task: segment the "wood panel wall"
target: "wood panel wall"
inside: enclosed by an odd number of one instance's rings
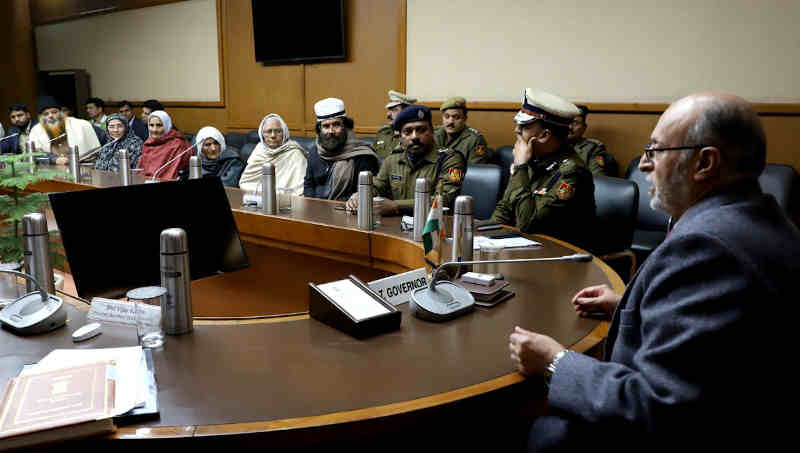
[[[349,113],[355,120],[357,134],[366,135],[374,133],[385,121],[386,90],[404,89],[406,76],[405,13],[406,0],[347,0],[348,57],[346,62],[322,64],[265,66],[255,61],[250,0],[219,0],[219,11],[225,103],[219,107],[186,104],[167,106],[175,122],[182,130],[193,133],[205,125],[214,125],[224,131],[247,131],[255,129],[266,114],[272,112],[280,113],[288,123],[293,135],[314,136],[313,103],[324,97],[335,96],[345,100]],[[35,57],[29,5],[26,0],[0,1],[0,21],[11,58],[3,61],[2,108],[21,99],[35,109]],[[646,143],[664,105],[590,104],[597,112],[590,115],[587,135],[604,141],[624,169]],[[759,106],[768,136],[768,162],[789,164],[800,171],[800,153],[794,150],[794,131],[800,130],[800,105],[763,104]],[[482,131],[493,148],[513,143],[513,116],[517,106],[510,103],[484,103],[472,103],[468,124]],[[319,39],[298,20],[295,39]],[[441,103],[433,100],[422,100],[433,108]],[[434,122],[440,123],[440,114],[435,109]],[[276,37],[276,46],[281,40],[293,37]]]
[[[628,107],[630,111],[614,111],[598,110],[588,116],[588,128],[585,136],[595,138],[604,142],[607,148],[617,159],[623,174],[631,160],[641,155],[644,145],[648,143],[650,135],[661,113],[666,106],[661,106],[657,109],[642,109],[634,104],[619,104],[612,107]],[[793,112],[794,105],[767,104],[757,106],[767,134],[768,145],[767,162],[789,164],[800,173],[800,151],[795,149],[796,131],[800,129],[800,114]],[[500,108],[478,104],[478,108],[469,112],[468,125],[483,132],[490,147],[495,148],[514,144],[513,119],[518,107],[505,106]],[[434,124],[441,124],[441,115],[438,111],[439,102],[423,102],[434,109]],[[595,107],[589,103],[590,108]]]
[[[31,23],[31,13],[28,0],[9,0],[0,2],[0,27],[4,52],[3,56],[0,60],[0,114],[6,129],[9,127],[7,107],[14,103],[26,103],[33,113],[36,108],[36,67],[34,38]]]

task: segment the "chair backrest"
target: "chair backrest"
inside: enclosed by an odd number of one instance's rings
[[[474,217],[477,219],[486,219],[490,218],[496,206],[498,200],[501,195],[501,170],[499,166],[490,164],[469,164],[462,185],[461,194],[472,196],[474,204]]]
[[[239,155],[242,160],[246,163],[249,159],[249,158],[257,144],[252,143],[248,142],[243,145],[239,150]]]
[[[594,232],[595,238],[592,239],[594,253],[600,255],[626,250],[631,247],[634,232],[637,222],[637,215],[639,208],[640,191],[636,183],[625,179],[600,175],[595,175],[594,179],[596,211],[596,220]]]
[[[294,140],[305,149],[307,155],[309,154],[314,146],[315,138],[313,137],[294,136],[290,139]]]
[[[501,168],[501,197],[505,190],[510,176],[510,168],[513,162],[513,146],[506,145],[498,148],[493,155],[493,162]]]
[[[190,144],[194,144],[194,138],[196,134],[186,133],[183,134],[183,135]]]
[[[646,175],[638,169],[638,164],[641,157],[636,157],[630,164],[626,172],[626,179],[635,182],[639,190],[639,204],[636,229],[640,230],[657,231],[666,233],[669,219],[668,215],[660,210],[655,210],[650,207],[651,196],[649,194],[649,189],[651,185],[646,179]]]
[[[257,130],[253,130],[248,133],[246,137],[246,142],[249,143],[257,144],[260,142],[260,138]]]
[[[370,145],[374,145],[375,141],[375,136],[361,136],[357,138],[360,140],[362,140],[370,144]]]
[[[797,192],[800,188],[800,177],[796,171],[790,165],[780,164],[766,164],[765,169],[759,177],[759,182],[763,191],[774,196],[777,202],[784,210],[788,215],[792,216],[796,214]]]
[[[236,148],[240,150],[247,141],[247,134],[241,133],[228,133],[224,135],[227,146],[231,147],[231,146]]]

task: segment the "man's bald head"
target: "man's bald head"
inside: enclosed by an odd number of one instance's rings
[[[760,119],[750,103],[735,95],[714,92],[694,94],[680,100],[671,106],[682,111],[688,123],[685,138],[685,144],[713,146],[720,150],[728,170],[728,176],[734,179],[745,178],[757,178],[765,167],[766,153],[766,136]]]

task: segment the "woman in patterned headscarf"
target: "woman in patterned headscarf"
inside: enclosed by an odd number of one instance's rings
[[[131,131],[124,115],[116,114],[109,115],[105,122],[107,131],[112,141],[105,145],[101,150],[95,163],[95,169],[119,172],[119,150],[126,149],[130,160],[130,168],[136,168],[142,151],[143,141]]]
[[[271,163],[275,165],[276,173],[276,187],[290,188],[293,194],[299,196],[303,194],[303,185],[307,164],[305,152],[301,146],[295,141],[290,139],[289,129],[284,120],[278,114],[269,114],[262,121],[258,129],[260,142],[255,148],[248,159],[247,166],[239,182],[239,187],[244,190],[255,191],[259,183],[264,163]]]

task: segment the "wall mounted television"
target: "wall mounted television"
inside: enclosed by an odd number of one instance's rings
[[[344,0],[296,1],[279,2],[260,0],[252,0],[254,42],[255,46],[255,60],[265,65],[346,61],[346,53]]]

